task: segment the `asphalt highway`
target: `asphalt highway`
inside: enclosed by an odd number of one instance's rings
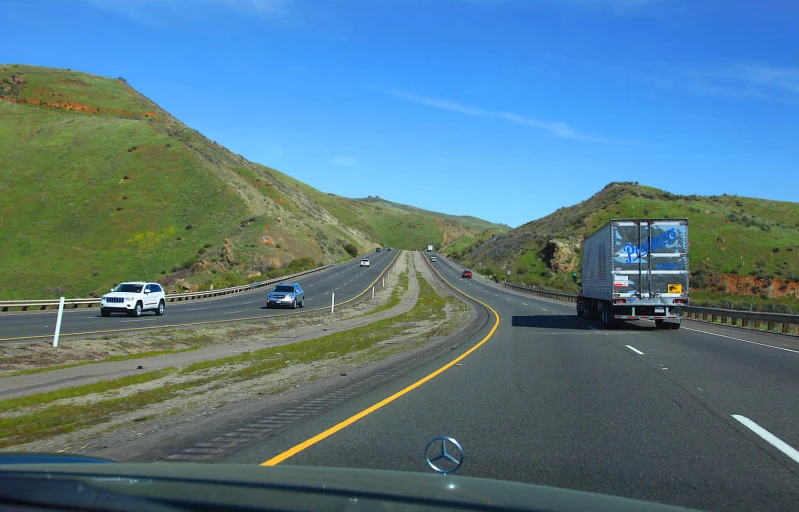
[[[271,286],[246,292],[192,301],[167,303],[165,315],[158,318],[153,312],[147,311],[137,318],[131,318],[123,314],[114,314],[109,317],[102,317],[98,308],[89,309],[85,308],[65,310],[62,320],[61,335],[100,333],[159,327],[248,319],[272,315],[286,314],[288,310],[265,308],[265,298]],[[360,268],[360,258],[297,279],[305,293],[305,306],[299,312],[331,306],[331,294],[335,294],[335,303],[339,304],[360,294],[390,265],[400,251],[391,250],[368,254],[371,266]],[[0,314],[0,343],[23,339],[52,339],[56,323],[57,312],[48,310],[41,312],[7,313]]]
[[[648,322],[633,322],[611,331],[576,316],[574,305],[513,292],[480,278],[463,279],[457,266],[440,256],[432,265],[447,282],[482,303],[491,313],[491,319],[470,341],[449,354],[280,433],[218,459],[225,462],[357,467],[430,472],[423,456],[426,443],[437,435],[453,436],[464,448],[464,463],[456,474],[517,481],[610,494],[707,510],[798,510],[799,502],[799,351],[775,346],[775,335],[685,321],[681,330],[658,330]],[[420,383],[445,365],[445,370]]]

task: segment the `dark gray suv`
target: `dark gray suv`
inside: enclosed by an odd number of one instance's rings
[[[274,287],[268,294],[266,302],[266,308],[287,307],[295,308],[300,307],[304,307],[304,292],[298,283],[282,283]]]

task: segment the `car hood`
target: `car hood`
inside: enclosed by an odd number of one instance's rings
[[[290,296],[295,294],[294,290],[290,292],[269,292],[269,294],[268,294],[270,297],[275,296]]]
[[[127,490],[116,481],[115,490],[145,498],[194,501],[214,504],[262,507],[266,504],[272,509],[317,510],[328,509],[338,499],[342,506],[358,502],[401,503],[429,508],[437,506],[471,509],[482,508],[501,510],[593,511],[597,510],[671,512],[684,511],[688,509],[598,494],[520,483],[461,476],[379,470],[290,466],[265,467],[249,465],[168,463],[164,464],[122,463],[118,464],[79,463],[59,464],[50,462],[46,464],[0,464],[0,474],[14,473],[40,477],[92,478],[95,485],[122,476],[131,488]]]
[[[126,292],[112,292],[105,294],[101,297],[106,298],[114,298],[112,297],[121,298],[131,297],[134,296],[139,295],[142,293]]]

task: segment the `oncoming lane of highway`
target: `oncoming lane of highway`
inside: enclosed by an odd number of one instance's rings
[[[476,279],[460,279],[460,271],[440,256],[434,266],[445,280],[496,311],[500,320],[495,332],[475,351],[430,379],[436,371],[486,338],[487,327],[447,358],[441,358],[281,434],[266,439],[224,459],[231,462],[266,462],[290,453],[282,464],[343,466],[420,471],[429,471],[419,453],[420,447],[438,434],[456,437],[466,451],[466,461],[457,474],[520,481],[638,498],[710,510],[794,510],[799,498],[799,464],[774,439],[781,440],[788,448],[799,446],[796,405],[799,386],[799,355],[690,330],[664,331],[642,324],[606,332],[576,316],[573,305],[513,293]],[[420,381],[413,389],[363,416],[374,405]],[[346,425],[330,435],[313,438],[335,425]]]
[[[166,314],[160,318],[147,311],[141,317],[131,318],[119,313],[105,318],[100,315],[99,308],[65,310],[62,321],[61,335],[104,332],[225,321],[242,320],[289,313],[284,310],[265,308],[265,300],[270,286],[251,291],[192,301],[167,303]],[[368,255],[372,265],[367,268],[359,267],[360,258],[296,279],[304,289],[305,299],[304,310],[330,307],[333,293],[337,304],[347,301],[364,291],[395,259],[401,251],[384,251]],[[52,337],[57,315],[55,311],[12,314],[0,314],[0,342],[22,339]]]

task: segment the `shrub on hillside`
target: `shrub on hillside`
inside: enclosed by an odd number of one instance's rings
[[[689,280],[689,286],[692,288],[704,288],[708,286],[708,273],[707,269],[701,268],[691,273],[691,276]]]
[[[306,258],[301,258],[292,260],[286,268],[287,274],[292,274],[301,272],[312,269],[317,267],[316,261],[312,258],[308,257]]]
[[[352,243],[346,243],[343,247],[346,252],[353,258],[358,256],[358,248]]]

